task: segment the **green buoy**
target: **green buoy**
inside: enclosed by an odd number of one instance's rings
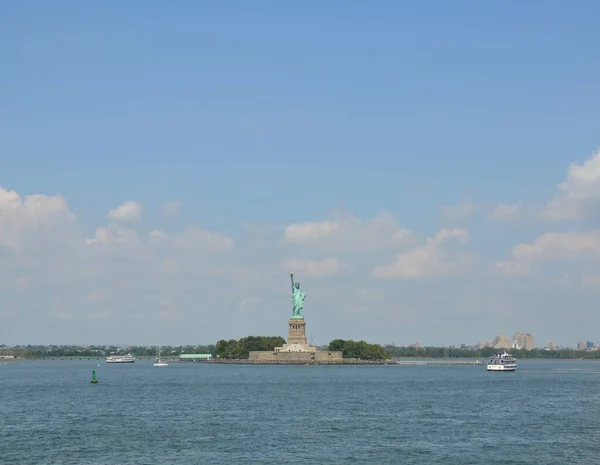
[[[96,375],[96,371],[94,369],[92,372],[92,376],[91,383],[93,384],[97,384],[98,382]]]

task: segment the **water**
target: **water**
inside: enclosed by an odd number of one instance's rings
[[[96,361],[60,361],[12,362],[0,366],[0,461],[1,465],[190,464],[442,464],[446,465],[489,464],[594,464],[600,453],[600,362],[524,361],[516,373],[487,373],[483,366],[251,366],[195,364],[172,364],[165,368],[153,368],[150,361],[139,361],[134,364],[110,365]],[[92,368],[97,370],[99,385],[90,384]]]

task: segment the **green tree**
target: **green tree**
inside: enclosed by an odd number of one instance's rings
[[[358,341],[337,339],[330,342],[327,350],[334,351],[342,351],[344,358],[354,358],[364,360],[381,360],[389,358],[389,354],[384,350],[383,346],[376,344],[370,344],[364,341]]]
[[[223,359],[247,359],[250,351],[272,351],[276,347],[281,346],[286,343],[284,338],[277,336],[250,336],[237,340],[221,340],[217,342],[214,352],[214,356]]]

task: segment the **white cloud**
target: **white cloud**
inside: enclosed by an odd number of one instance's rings
[[[494,208],[490,214],[489,219],[493,221],[505,221],[514,219],[522,206],[519,204],[499,204]]]
[[[287,227],[285,231],[284,238],[288,243],[309,243],[333,237],[339,234],[342,227],[341,221],[323,221],[321,222],[308,222],[293,224]]]
[[[28,195],[23,197],[14,191],[0,187],[0,247],[5,246],[16,252],[21,252],[26,242],[42,240],[45,245],[49,239],[55,241],[67,234],[67,230],[71,230],[75,222],[75,217],[68,207],[66,200],[60,195],[51,196],[41,195]]]
[[[319,222],[308,221],[289,225],[284,232],[284,243],[322,248],[330,251],[349,250],[381,249],[405,246],[415,241],[414,235],[408,230],[399,226],[395,218],[389,212],[383,212],[370,220],[363,220],[351,215]]]
[[[510,256],[508,260],[496,263],[495,267],[500,273],[508,275],[519,275],[532,273],[532,265],[536,262],[547,260],[568,260],[573,259],[579,256],[586,256],[600,254],[600,231],[584,232],[547,233],[541,235],[530,244],[523,243],[519,244],[512,249]]]
[[[566,259],[573,258],[577,255],[583,253],[600,253],[600,231],[583,232],[547,233],[540,236],[531,244],[520,244],[513,248],[512,253],[512,258],[519,260],[529,260],[558,257]]]
[[[132,244],[140,242],[136,231],[132,229],[123,227],[117,224],[114,224],[107,227],[101,227],[96,229],[94,237],[85,240],[87,245],[100,244]]]
[[[110,220],[121,222],[122,221],[137,221],[141,220],[143,207],[142,204],[136,201],[126,201],[118,207],[116,209],[110,210],[107,216]]]
[[[91,235],[85,234],[62,196],[30,195],[22,197],[18,193],[0,188],[0,280],[3,284],[3,292],[9,292],[16,306],[22,300],[22,315],[35,319],[55,319],[67,312],[72,321],[82,322],[87,318],[105,319],[107,314],[114,315],[130,307],[139,307],[139,301],[149,292],[160,293],[164,301],[152,301],[147,305],[157,307],[155,315],[174,320],[179,309],[172,301],[172,297],[197,292],[212,296],[212,289],[207,288],[232,276],[237,265],[233,251],[235,242],[226,234],[194,227],[168,234],[159,229],[144,230],[125,226],[118,221],[140,219],[141,203],[127,202],[111,212],[109,216],[116,222],[98,226]],[[21,292],[27,288],[36,292]]]
[[[584,218],[600,206],[600,149],[596,153],[581,164],[573,163],[568,167],[566,180],[561,183],[557,186],[559,193],[546,206],[541,213],[543,217],[550,220],[560,221],[575,220]]]
[[[159,243],[165,241],[169,236],[165,232],[155,229],[157,230],[152,230],[148,235],[150,242],[155,243]]]
[[[432,238],[427,239],[424,245],[397,255],[396,259],[392,264],[376,267],[373,271],[373,277],[383,279],[418,279],[449,274],[459,271],[469,264],[471,258],[462,253],[452,253],[451,248],[447,247],[447,242],[453,239],[459,243],[464,244],[469,241],[469,233],[463,229],[442,229]]]
[[[444,206],[442,209],[442,215],[445,219],[450,220],[463,220],[468,218],[475,214],[480,209],[477,205],[471,202],[465,201],[458,205],[452,206]]]
[[[507,260],[494,263],[493,268],[499,273],[505,276],[526,276],[531,274],[531,263],[514,260]]]
[[[225,235],[217,232],[206,230],[200,228],[192,227],[182,232],[170,236],[166,233],[157,229],[150,231],[147,235],[147,241],[151,244],[163,244],[166,242],[175,249],[190,250],[219,251],[232,249],[234,246],[234,240]],[[101,227],[96,230],[93,238],[86,239],[86,245],[101,244],[112,244],[129,245],[138,244],[143,241],[135,229],[124,227],[118,224],[112,224],[107,227]]]
[[[336,258],[327,258],[322,260],[306,260],[292,259],[287,262],[287,268],[291,271],[309,276],[317,277],[330,275],[339,273],[341,270],[340,264]]]
[[[502,261],[498,262],[493,265],[494,269],[499,273],[506,276],[525,276],[531,274],[532,271],[530,263],[512,260]]]
[[[168,201],[170,202],[165,202],[161,207],[161,211],[164,216],[175,216],[180,213],[181,207],[181,202],[177,201]]]
[[[464,280],[436,280],[436,293],[431,292],[431,283],[418,281],[431,277],[446,277],[470,270],[474,262],[465,245],[470,239],[465,229],[442,229],[429,239],[419,238],[387,212],[368,219],[350,215],[334,215],[323,221],[297,222],[285,228],[278,224],[241,226],[235,236],[194,226],[176,230],[176,223],[158,218],[156,224],[122,222],[133,215],[121,214],[108,221],[87,216],[80,223],[61,196],[32,195],[23,197],[14,192],[0,189],[0,312],[11,325],[11,342],[56,342],[52,338],[78,343],[211,343],[220,338],[240,337],[257,330],[265,334],[285,334],[289,308],[289,272],[293,270],[310,291],[311,300],[305,312],[320,342],[339,336],[377,340],[380,336],[401,342],[423,339],[414,332],[430,333],[430,318],[470,314],[470,335],[497,321],[482,308],[495,308],[493,302],[500,299],[503,306],[525,314],[539,296],[528,294],[529,301],[506,291],[516,280],[499,280],[484,273]],[[572,287],[595,288],[600,267],[579,270],[579,258],[600,256],[600,232],[547,233],[530,244],[519,244],[507,260],[496,265],[503,273],[531,272],[538,261],[573,257],[575,270],[567,270]],[[355,319],[339,334],[339,321],[351,313]],[[433,343],[469,342],[468,338],[460,341],[452,340],[432,338]],[[491,239],[485,247],[494,248],[500,246]],[[399,325],[410,320],[411,328]],[[435,313],[443,305],[446,313]],[[378,319],[367,317],[377,311]]]

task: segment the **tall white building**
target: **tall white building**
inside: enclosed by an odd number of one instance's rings
[[[525,350],[531,350],[535,347],[534,344],[534,336],[529,333],[525,333],[517,332],[513,337],[513,341],[517,344],[520,349]]]
[[[495,349],[511,349],[512,346],[510,340],[508,336],[504,334],[499,334],[490,345]]]

